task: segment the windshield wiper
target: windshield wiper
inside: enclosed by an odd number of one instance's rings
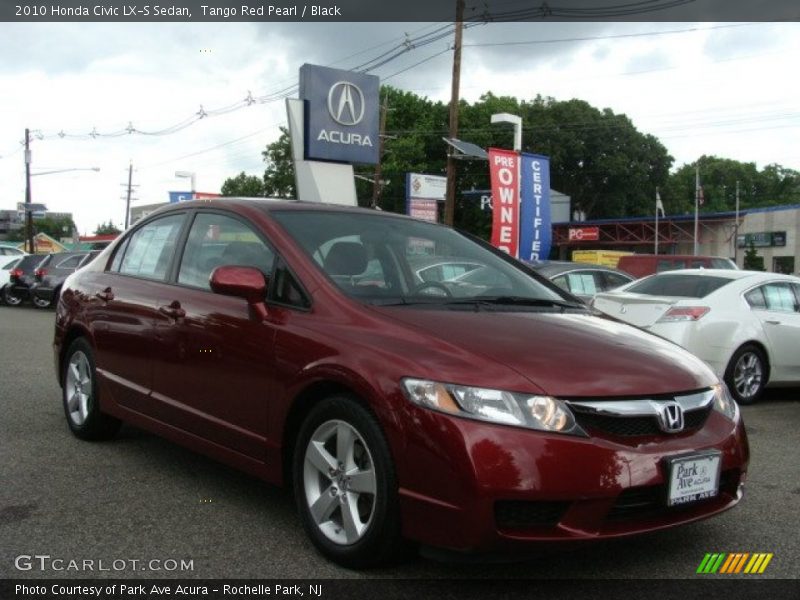
[[[473,305],[496,306],[521,306],[544,307],[557,307],[562,309],[588,309],[587,306],[581,303],[575,303],[551,299],[537,298],[533,298],[521,296],[477,296],[472,298],[452,299],[448,299],[444,304],[453,305]]]

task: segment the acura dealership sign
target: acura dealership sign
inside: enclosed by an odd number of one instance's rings
[[[306,64],[300,68],[300,97],[305,103],[305,159],[367,164],[376,164],[379,158],[379,80],[376,76]]]

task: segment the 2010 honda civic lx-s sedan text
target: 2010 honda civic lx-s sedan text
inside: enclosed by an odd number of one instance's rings
[[[302,523],[319,551],[340,564],[361,568],[387,560],[408,540],[453,551],[521,552],[544,541],[551,546],[652,531],[705,518],[733,507],[740,500],[749,457],[744,425],[725,387],[706,365],[676,345],[616,321],[596,316],[580,301],[483,242],[448,228],[378,211],[291,201],[229,199],[173,205],[152,214],[121,236],[90,265],[67,278],[57,306],[54,353],[67,421],[78,438],[111,438],[122,422],[134,424],[275,483],[293,486]],[[422,256],[443,256],[496,272],[488,284],[467,286],[419,279],[410,266]]]

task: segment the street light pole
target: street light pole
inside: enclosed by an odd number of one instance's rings
[[[522,140],[522,117],[508,113],[497,113],[492,115],[491,116],[491,124],[502,123],[508,123],[514,125],[514,137],[513,148],[515,152],[521,152]]]
[[[195,172],[183,171],[176,171],[175,174],[176,177],[190,178],[191,188],[191,199],[195,199],[196,186],[195,184],[196,180],[196,176]]]

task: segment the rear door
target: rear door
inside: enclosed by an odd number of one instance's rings
[[[762,324],[766,336],[770,345],[770,381],[800,381],[800,286],[787,282],[770,282],[748,292],[745,297],[754,313]]]
[[[152,384],[153,333],[157,312],[157,300],[164,292],[166,281],[175,253],[176,244],[186,219],[186,212],[175,213],[152,220],[132,231],[116,250],[110,265],[105,272],[87,273],[85,283],[90,299],[87,309],[87,319],[92,325],[92,331],[97,351],[97,369],[100,380],[118,404],[144,413],[148,413],[148,397]]]

